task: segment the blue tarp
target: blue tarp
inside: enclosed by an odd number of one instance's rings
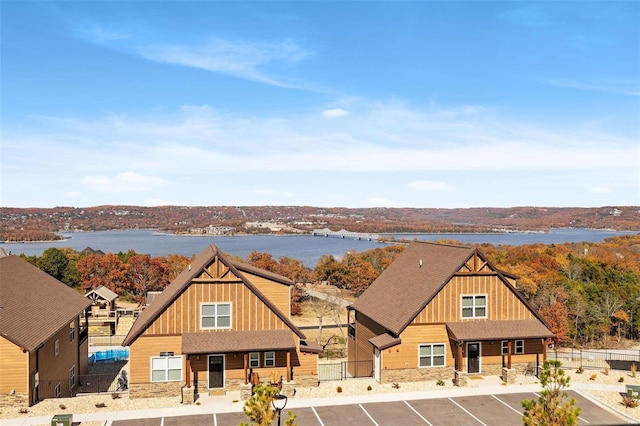
[[[113,362],[123,360],[128,360],[129,356],[129,353],[127,349],[118,349],[114,350],[99,351],[94,353],[89,357],[89,363],[104,362]]]

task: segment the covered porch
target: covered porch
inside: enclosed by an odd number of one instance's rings
[[[455,362],[455,373],[456,381],[459,386],[466,385],[466,375],[501,375],[504,382],[513,383],[517,374],[527,374],[528,370],[533,368],[532,374],[537,375],[538,366],[546,360],[547,354],[546,340],[554,336],[542,322],[535,320],[507,320],[505,321],[480,321],[448,322],[446,325]]]

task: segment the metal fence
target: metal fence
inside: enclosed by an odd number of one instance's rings
[[[342,361],[340,362],[318,364],[318,380],[321,381],[344,380],[348,378],[365,377],[373,377],[373,361]]]
[[[604,350],[586,350],[573,349],[558,351],[552,350],[547,353],[547,358],[561,361],[564,368],[577,369],[577,368],[590,369],[599,369],[608,368],[616,370],[630,370],[632,364],[636,363],[636,365],[640,364],[640,351]]]

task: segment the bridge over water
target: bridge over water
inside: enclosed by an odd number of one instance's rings
[[[376,234],[372,234],[364,233],[353,232],[342,229],[338,231],[333,231],[327,228],[322,229],[317,229],[312,231],[312,235],[316,236],[333,237],[347,238],[359,240],[363,240],[374,241],[380,239],[380,235]]]

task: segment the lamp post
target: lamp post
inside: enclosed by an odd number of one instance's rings
[[[278,394],[274,396],[272,400],[272,404],[278,416],[278,426],[280,426],[281,411],[286,407],[287,400],[288,400],[287,396],[286,396],[282,394]]]

